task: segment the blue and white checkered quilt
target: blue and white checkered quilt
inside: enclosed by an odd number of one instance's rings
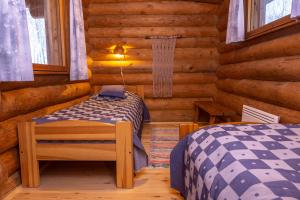
[[[131,121],[134,126],[135,133],[137,133],[142,120],[143,120],[143,104],[141,98],[129,92],[125,92],[126,99],[118,98],[106,97],[95,95],[88,100],[84,102],[66,109],[60,110],[54,113],[35,120],[37,123],[41,123],[54,121],[69,120],[78,120],[97,121],[110,123],[114,123],[118,121]]]
[[[293,125],[271,124],[264,125],[260,124],[253,124],[251,125],[224,125],[208,127],[200,130],[188,136],[184,159],[185,169],[185,176],[186,198],[192,200],[204,199],[231,200],[241,199],[250,200],[262,199],[266,200],[275,199],[300,199],[300,125]]]
[[[149,120],[148,112],[142,99],[136,95],[126,91],[124,99],[120,98],[107,97],[95,95],[91,97],[91,98],[84,102],[66,109],[60,110],[52,114],[45,116],[41,118],[33,119],[36,123],[43,123],[55,121],[68,120],[81,120],[96,121],[108,123],[115,123],[118,121],[131,121],[133,125],[134,129],[134,135],[133,140],[135,147],[135,170],[138,170],[143,167],[147,166],[147,155],[141,142],[140,138],[143,120]]]

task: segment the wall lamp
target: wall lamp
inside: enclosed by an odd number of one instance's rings
[[[116,46],[113,51],[113,53],[116,57],[120,59],[123,58],[124,58],[125,52],[125,50],[123,46],[121,45],[116,45]]]
[[[125,62],[125,48],[121,45],[116,45],[114,49],[113,48],[113,53],[116,58],[121,59],[123,58]],[[122,81],[124,86],[125,86],[125,81],[123,71],[123,66],[120,66],[121,72]]]

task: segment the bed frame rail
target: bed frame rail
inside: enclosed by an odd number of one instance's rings
[[[60,121],[47,123],[39,124],[38,125],[34,123],[36,140],[116,140],[116,126],[112,124],[95,122],[91,121],[76,121],[66,120],[64,121]]]

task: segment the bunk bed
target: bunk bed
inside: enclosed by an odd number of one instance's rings
[[[132,188],[134,184],[133,179],[134,170],[137,170],[147,164],[147,155],[144,150],[140,140],[143,121],[147,116],[147,111],[143,102],[144,94],[144,90],[142,86],[132,86],[126,88],[127,91],[125,100],[108,98],[101,99],[99,100],[97,95],[92,96],[89,100],[80,104],[31,121],[32,122],[23,122],[18,124],[18,129],[20,149],[20,154],[22,185],[25,187],[38,187],[40,184],[39,161],[116,161],[116,185],[120,188]],[[139,155],[142,161],[135,161]],[[94,90],[98,91],[99,87]]]
[[[253,122],[231,122],[200,127],[196,123],[186,124],[180,126],[181,137],[185,135],[173,150],[171,154],[171,187],[179,191],[187,199],[286,199],[284,198],[297,199],[300,197],[300,132],[300,124],[261,123]]]

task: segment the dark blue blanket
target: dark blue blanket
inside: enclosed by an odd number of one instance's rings
[[[181,195],[186,196],[185,186],[184,179],[185,168],[184,167],[184,158],[185,150],[187,145],[188,137],[183,138],[185,139],[180,140],[176,146],[174,148],[171,153],[170,160],[170,168],[171,182],[171,186],[174,190],[175,189],[181,193]]]

